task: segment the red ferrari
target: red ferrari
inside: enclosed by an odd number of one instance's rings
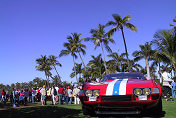
[[[152,113],[158,113],[162,112],[161,90],[161,88],[159,84],[158,84],[153,80],[147,80],[144,76],[143,74],[137,72],[134,72],[130,73],[125,73],[109,74],[104,76],[101,82],[88,82],[84,83],[81,91],[79,95],[80,101],[81,99],[83,114],[85,115],[106,114],[139,114],[143,112]]]

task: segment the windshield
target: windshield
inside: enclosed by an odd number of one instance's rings
[[[117,79],[129,79],[127,78],[136,79],[141,79],[146,80],[146,78],[142,75],[144,74],[138,73],[120,73],[116,74],[112,74],[106,75],[104,76],[102,81],[110,80]]]

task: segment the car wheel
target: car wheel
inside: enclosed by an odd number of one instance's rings
[[[162,99],[160,97],[157,107],[156,105],[156,109],[155,109],[157,114],[161,114],[162,112]]]
[[[158,103],[154,108],[150,109],[150,114],[157,115],[157,116],[161,115],[162,111],[162,99],[160,98],[158,102]]]

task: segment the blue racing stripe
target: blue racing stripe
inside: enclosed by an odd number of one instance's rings
[[[121,83],[123,79],[119,79],[114,85],[113,91],[113,95],[119,95],[119,91],[120,83]]]

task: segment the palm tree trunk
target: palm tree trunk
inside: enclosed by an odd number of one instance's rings
[[[160,83],[162,83],[161,71],[160,62],[158,63],[159,69],[159,73]]]
[[[59,82],[60,84],[62,82],[60,78],[59,79],[60,76],[55,66],[54,67],[54,68],[58,76]]]
[[[78,52],[82,62],[84,67],[85,72],[86,71],[86,67],[84,62],[81,56],[80,52]]]
[[[72,54],[74,64],[74,68],[76,80],[78,82],[76,70],[74,57]]]
[[[146,60],[146,64],[147,72],[147,79],[150,80],[151,79],[150,74],[150,70],[148,60],[148,58],[144,59]]]
[[[129,71],[131,71],[131,67],[130,67],[128,55],[126,43],[124,35],[123,28],[121,28],[121,30],[123,38],[125,49],[127,59],[128,67]]]
[[[45,84],[47,85],[48,80],[47,76],[47,72],[45,71],[44,70],[46,79],[47,82]]]
[[[100,45],[101,44],[102,51],[104,59],[105,72],[107,75],[107,69],[105,57],[103,46],[101,41]]]

